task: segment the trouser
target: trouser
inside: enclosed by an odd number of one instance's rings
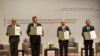
[[[69,41],[67,40],[61,41],[63,40],[59,40],[59,44],[60,52],[60,56],[64,56],[68,56],[68,45]],[[64,52],[64,55],[63,54]]]
[[[10,41],[10,46],[11,56],[18,56],[18,42],[13,42],[11,43]]]
[[[93,52],[93,48],[92,50],[93,46],[93,40],[85,40],[84,44],[85,48],[85,56],[93,56],[94,55]],[[89,54],[88,52],[89,50]]]
[[[32,37],[34,36],[30,37],[30,42],[31,48],[32,56],[40,56],[40,49],[41,41],[40,37]]]

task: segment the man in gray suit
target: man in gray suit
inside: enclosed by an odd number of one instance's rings
[[[16,24],[16,19],[14,17],[11,21],[11,23],[12,24],[8,25],[6,35],[9,36],[9,38],[10,48],[11,52],[11,56],[18,56],[18,44],[20,41],[19,35],[12,35],[10,36],[9,35],[9,31],[8,33],[9,29],[10,28],[12,28],[10,27],[15,28],[15,26],[19,26],[20,28],[20,25]],[[22,34],[21,31],[20,34]]]

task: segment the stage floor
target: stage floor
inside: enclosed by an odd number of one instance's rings
[[[54,53],[49,53],[48,56],[55,56]],[[74,56],[74,54],[75,53],[69,53],[68,56]],[[78,53],[78,56],[81,56],[81,53]],[[22,56],[21,52],[20,54],[19,52],[19,56]],[[98,53],[97,56],[100,56],[100,53]],[[96,56],[96,53],[93,55]],[[26,53],[24,56],[27,56]],[[28,55],[29,56],[31,56],[31,54]],[[77,56],[77,54],[75,54],[75,56]],[[44,56],[43,53],[42,56]],[[83,56],[85,56],[84,54]],[[41,56],[41,55],[40,54],[40,56]]]

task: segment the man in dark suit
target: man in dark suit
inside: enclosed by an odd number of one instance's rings
[[[27,31],[27,35],[30,37],[30,41],[31,47],[32,56],[40,56],[40,51],[41,39],[41,35],[30,35],[31,26],[42,26],[39,22],[38,24],[38,20],[37,16],[33,16],[32,19],[33,22],[28,25]],[[44,31],[42,35],[43,37],[44,33]],[[34,34],[34,31],[33,32]]]
[[[20,41],[19,35],[11,35],[10,37],[9,35],[9,40],[10,46],[11,56],[18,56],[18,45]],[[8,37],[9,32],[8,32],[10,27],[16,28],[14,27],[19,26],[21,25],[16,24],[16,19],[14,17],[11,22],[13,24],[9,25],[8,25],[6,34]],[[20,30],[20,34],[23,34],[21,32]]]
[[[61,21],[61,25],[62,26],[58,27],[57,32],[57,36],[59,40],[58,39],[59,43],[60,52],[60,56],[64,56],[68,56],[68,45],[69,41],[70,40],[66,39],[65,40],[59,39],[59,31],[69,31],[70,36],[71,34],[69,27],[65,25],[65,20],[63,18]],[[63,54],[64,51],[64,55]]]
[[[93,40],[86,40],[84,34],[84,32],[89,32],[95,30],[93,26],[90,25],[90,20],[86,20],[86,26],[84,26],[82,31],[82,35],[84,39],[84,43],[85,51],[85,56],[93,56],[93,49],[92,51],[93,45]],[[88,55],[88,51],[89,49],[89,53]]]

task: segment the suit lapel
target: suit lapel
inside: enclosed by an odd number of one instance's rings
[[[87,31],[91,31],[91,26],[89,26],[89,29],[87,28],[88,26],[85,27]]]

